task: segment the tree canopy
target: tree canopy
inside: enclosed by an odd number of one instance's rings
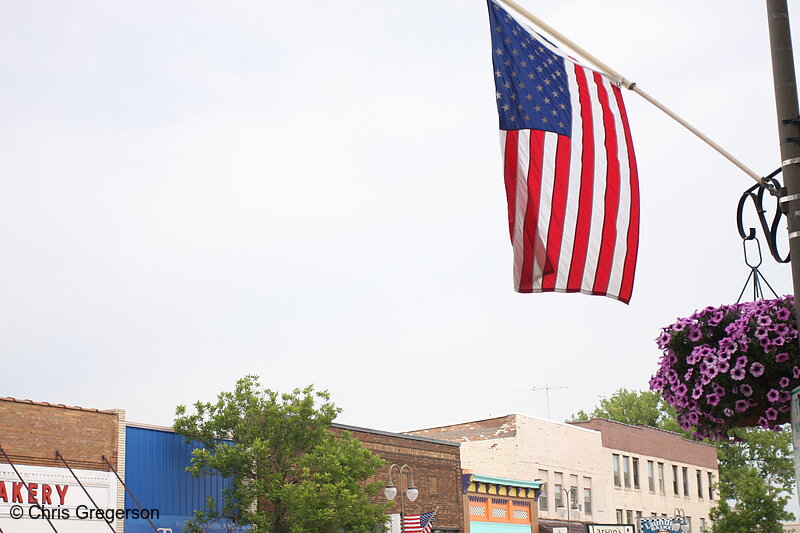
[[[715,486],[720,496],[710,514],[713,523],[710,529],[711,533],[779,533],[783,531],[780,520],[791,520],[793,515],[784,510],[794,483],[794,473],[790,431],[777,432],[756,428],[735,431],[730,441],[705,442],[715,445],[718,451],[719,481]],[[609,397],[600,399],[597,406],[588,414],[582,410],[572,415],[571,420],[583,420],[593,417],[600,417],[634,425],[640,424],[681,433],[687,438],[692,438],[690,434],[679,428],[674,411],[657,392],[620,389]]]
[[[316,390],[311,386],[284,394],[262,388],[257,376],[248,375],[238,381],[234,390],[220,393],[215,403],[197,401],[191,414],[183,404],[177,407],[173,429],[188,440],[198,441],[203,446],[194,450],[189,471],[196,476],[216,474],[231,480],[230,488],[226,489],[223,502],[210,502],[207,509],[197,511],[187,530],[200,531],[210,522],[224,518],[238,526],[249,526],[254,533],[368,532],[385,523],[385,504],[370,504],[369,497],[377,488],[366,482],[384,462],[346,432],[334,435],[329,428],[340,411],[331,401],[328,392]]]

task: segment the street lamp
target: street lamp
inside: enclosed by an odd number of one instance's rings
[[[398,484],[402,490],[403,472],[407,472],[409,481],[407,485],[405,496],[412,502],[416,500],[419,494],[418,490],[415,486],[413,478],[413,473],[411,467],[405,464],[400,467],[396,464],[392,464],[389,469],[389,480],[387,485],[384,490],[384,494],[388,500],[393,500],[399,491],[395,486],[392,479],[392,472],[396,467],[400,478]],[[400,500],[400,516],[401,532],[405,531],[403,522],[404,508],[404,499],[401,493]]]
[[[671,527],[671,531],[678,532],[687,533],[689,529],[684,510],[679,508],[675,508],[675,515]]]
[[[577,495],[574,489],[569,489],[563,488],[561,489],[566,495],[567,503],[567,507],[561,506],[557,509],[557,513],[561,514],[561,509],[564,509],[566,513],[567,523],[567,532],[569,533],[570,527],[570,510],[581,510],[576,501]]]

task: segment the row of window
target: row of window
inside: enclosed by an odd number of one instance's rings
[[[640,462],[638,457],[631,457],[624,455],[612,454],[612,460],[613,480],[616,487],[632,488],[637,490],[641,490],[640,475]],[[659,493],[666,494],[665,479],[665,463],[647,460],[647,474],[648,490],[656,493],[656,481]],[[681,496],[681,486],[683,497],[690,497],[690,477],[689,468],[671,464],[672,476],[672,491],[675,496]],[[714,480],[712,472],[705,472],[707,483],[704,483],[704,472],[695,468],[694,476],[696,480],[696,492],[698,498],[703,499],[706,493],[709,500],[713,500],[713,484]]]
[[[592,515],[592,497],[591,478],[587,477],[583,477],[582,487],[579,489],[578,483],[580,478],[576,475],[569,475],[569,488],[565,487],[564,472],[554,472],[552,486],[547,482],[548,478],[548,471],[544,470],[539,470],[539,479],[545,482],[542,487],[542,491],[539,498],[539,511],[549,512],[550,497],[551,493],[553,497],[554,511],[558,511],[559,507],[581,510],[588,515]]]
[[[630,510],[616,509],[616,518],[617,524],[635,524],[637,531],[641,531],[641,521],[643,517],[642,511],[635,511],[635,517],[636,521],[634,523],[634,511]],[[686,516],[686,522],[689,528],[686,533],[692,533],[692,521],[690,516]],[[706,528],[706,522],[705,518],[700,518],[700,533]],[[658,513],[651,513],[651,517],[657,517]],[[667,514],[662,513],[660,517],[667,517]]]

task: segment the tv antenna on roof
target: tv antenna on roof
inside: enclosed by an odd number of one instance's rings
[[[565,386],[554,386],[547,385],[540,387],[535,387],[528,389],[513,391],[516,392],[545,391],[546,400],[547,412],[548,419],[551,419],[550,406],[550,399],[549,394],[550,390],[565,389],[569,387]]]

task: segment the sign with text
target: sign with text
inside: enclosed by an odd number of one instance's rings
[[[672,533],[672,527],[674,522],[673,518],[662,517],[660,518],[643,518],[641,521],[641,529],[642,533]]]
[[[635,533],[635,529],[634,525],[628,524],[586,524],[586,533]]]

